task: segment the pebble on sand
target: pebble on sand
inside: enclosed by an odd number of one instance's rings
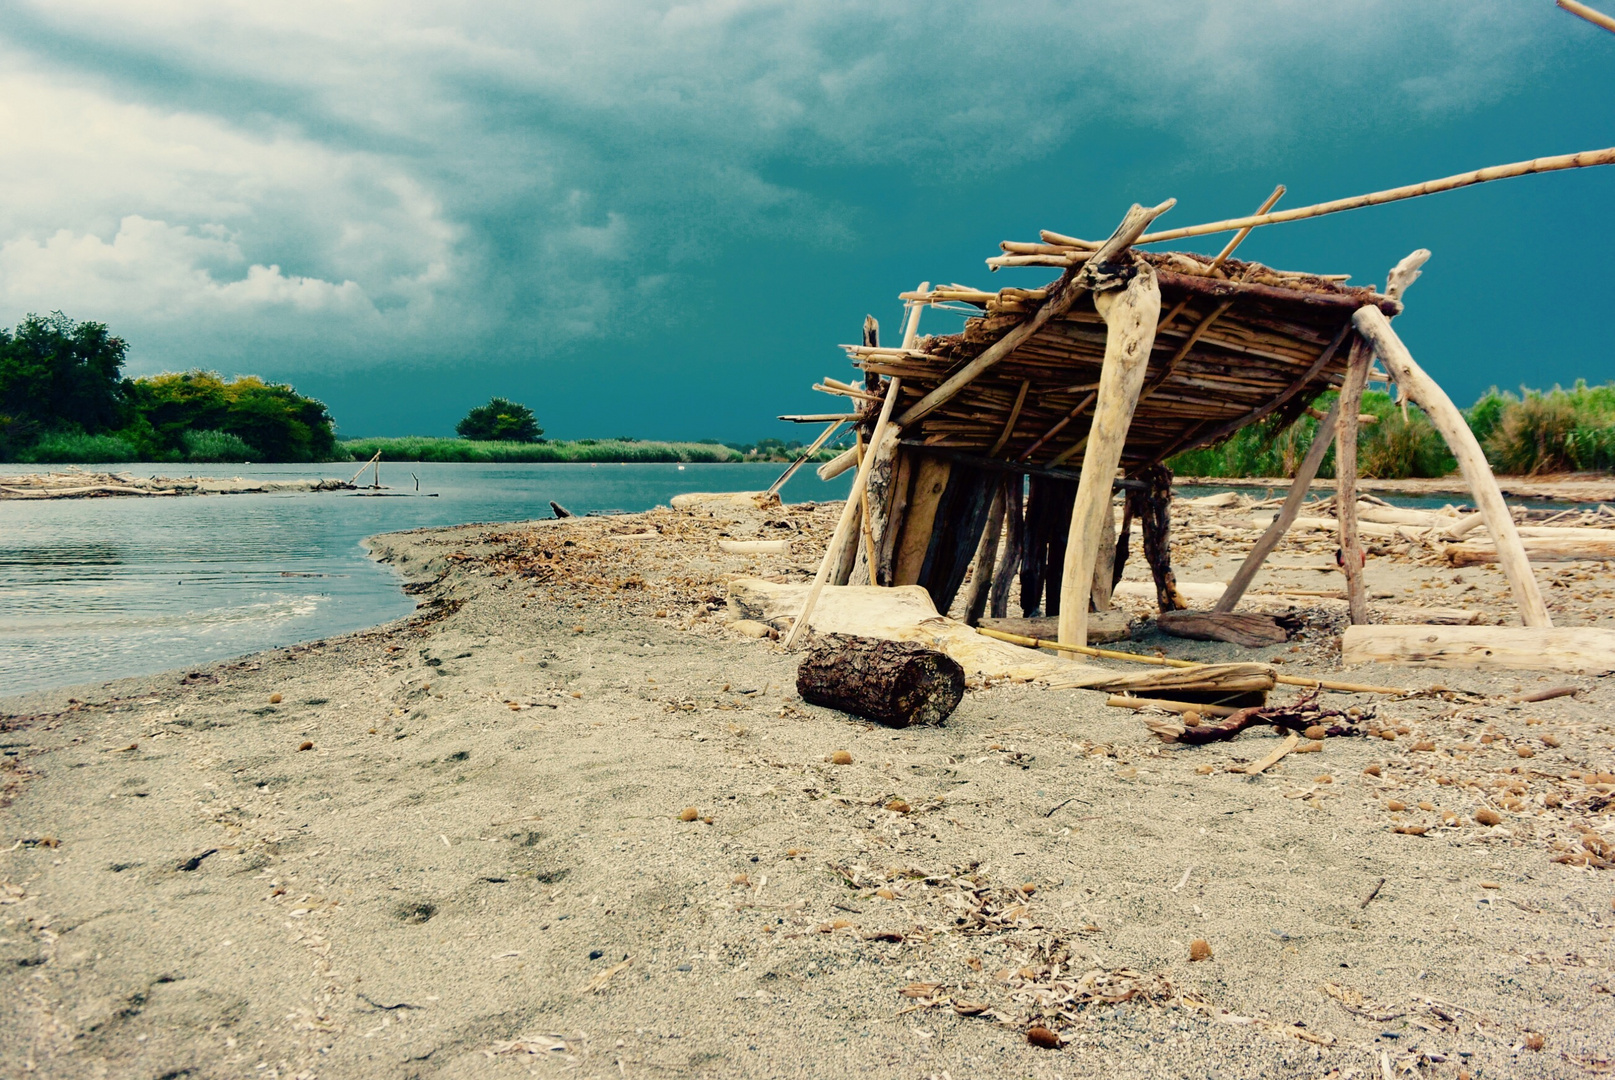
[[[1032,1026],[1026,1033],[1027,1042],[1032,1045],[1047,1049],[1059,1049],[1064,1045],[1059,1035],[1050,1029],[1042,1026]]]
[[[847,750],[837,750],[832,753],[828,759],[830,763],[837,765],[850,765],[853,761],[852,755]]]
[[[695,807],[691,806],[683,809],[678,816],[678,820],[685,822],[694,822],[699,816],[699,810]]]
[[[270,704],[278,704],[282,702],[283,698],[280,693],[273,693],[269,696],[268,700]]]
[[[1501,815],[1496,811],[1489,808],[1483,808],[1475,813],[1474,818],[1477,823],[1488,826],[1494,826],[1500,824],[1502,820]]]
[[[1191,941],[1189,948],[1189,958],[1192,963],[1212,959],[1213,953],[1207,940],[1198,938]]]
[[[298,747],[298,752],[312,750],[315,744],[311,741],[303,741]]]

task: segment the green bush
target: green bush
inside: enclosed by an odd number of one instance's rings
[[[248,462],[259,459],[261,455],[238,436],[229,432],[210,430],[185,432],[182,437],[186,460],[190,462]]]
[[[42,436],[28,449],[17,456],[19,461],[38,464],[59,463],[91,464],[100,463],[119,463],[140,460],[141,456],[136,447],[124,439],[114,435],[61,432],[49,432]]]
[[[1497,418],[1483,437],[1483,446],[1494,467],[1505,473],[1526,474],[1566,471],[1609,470],[1615,467],[1615,384],[1590,387],[1580,379],[1569,392],[1557,386],[1550,391],[1522,390],[1521,398],[1492,389],[1481,402],[1500,401]]]
[[[296,393],[290,385],[266,383],[253,375],[226,381],[217,373],[196,370],[125,381],[125,393],[132,407],[151,424],[156,451],[189,454],[185,436],[197,432],[229,433],[253,450],[250,460],[300,462],[329,460],[338,455],[333,423],[322,402]]]
[[[473,408],[457,425],[456,430],[461,438],[479,441],[501,441],[523,443],[535,443],[543,433],[532,410],[524,405],[495,396],[487,404]]]

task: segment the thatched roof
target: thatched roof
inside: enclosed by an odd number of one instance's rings
[[[1163,309],[1144,386],[1127,441],[1122,463],[1128,471],[1219,440],[1277,410],[1292,420],[1321,392],[1340,383],[1346,365],[1352,312],[1370,303],[1393,315],[1400,305],[1368,288],[1351,287],[1326,277],[1282,272],[1231,259],[1213,271],[1211,257],[1184,253],[1133,252],[1157,270]],[[905,441],[1037,467],[1079,466],[1105,347],[1106,329],[1089,295],[1043,327],[959,393],[903,432]],[[902,377],[898,415],[1033,314],[1049,296],[1070,283],[1076,266],[1041,290],[1007,289],[993,294],[951,285],[930,291],[924,301],[967,303],[983,309],[959,334],[921,338],[913,350],[846,346],[866,373]]]

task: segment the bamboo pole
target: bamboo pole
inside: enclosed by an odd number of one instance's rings
[[[1114,480],[1147,369],[1161,307],[1160,289],[1153,267],[1139,259],[1134,276],[1123,289],[1096,295],[1096,304],[1108,328],[1098,398],[1087,441],[1066,544],[1060,596],[1059,637],[1062,642],[1086,645],[1089,601],[1102,526],[1101,515],[1111,513]]]
[[[1220,613],[1231,612],[1247,590],[1266,558],[1277,545],[1297,516],[1305,500],[1310,486],[1332,441],[1339,408],[1338,399],[1317,426],[1313,440],[1279,512],[1231,579],[1212,610]]]
[[[1499,564],[1511,586],[1526,627],[1548,627],[1552,625],[1511,514],[1475,436],[1462,415],[1441,387],[1421,369],[1385,317],[1375,307],[1360,308],[1353,321],[1359,333],[1369,340],[1382,362],[1414,401],[1419,404],[1448,443],[1496,545]]]
[[[349,486],[355,486],[358,479],[366,469],[370,468],[374,464],[378,464],[378,474],[379,472],[379,460],[382,452],[378,450],[372,459],[365,462],[349,481]]]
[[[1030,379],[1024,379],[1021,384],[1008,418],[1002,432],[989,451],[987,457],[995,457],[1007,443],[1011,437],[1024,405],[1030,386]]]
[[[1485,168],[1434,180],[1284,211],[1261,214],[1142,235],[1135,242],[1139,245],[1300,220],[1452,190],[1476,184],[1526,175],[1570,169],[1615,164],[1615,147],[1564,155],[1552,156]]]
[[[1176,204],[1170,199],[1151,209],[1134,204],[1113,234],[1080,271],[1068,278],[1058,294],[1044,301],[1033,316],[1015,327],[905,412],[897,421],[899,427],[906,429],[938,407],[950,400],[988,369],[1009,355],[1050,321],[1066,312],[1079,297],[1087,293],[1097,274],[1096,270],[1132,245],[1147,225]]]
[[[826,443],[849,417],[842,416],[836,418],[814,442],[786,469],[767,491],[767,495],[776,495],[797,469]]]
[[[1351,347],[1345,376],[1335,406],[1336,415],[1335,434],[1337,486],[1336,511],[1340,559],[1345,578],[1350,623],[1367,624],[1369,615],[1363,570],[1365,560],[1357,520],[1357,440],[1359,427],[1358,414],[1374,351],[1359,337]]]
[[[976,632],[985,636],[1023,646],[1075,653],[1098,658],[1123,660],[1156,666],[1190,669],[1206,667],[1203,663],[1069,644],[1012,634],[987,628],[977,627]],[[1371,693],[1400,696],[1412,693],[1409,689],[1305,678],[1297,676],[1275,675],[1274,680],[1279,684],[1351,693]]]
[[[1595,25],[1615,33],[1615,18],[1574,0],[1556,0],[1557,6]]]
[[[850,540],[855,519],[862,504],[871,469],[877,455],[872,452],[863,455],[834,533],[825,553],[800,613],[794,622],[784,642],[786,649],[793,647],[803,632],[831,571],[840,565],[841,551]],[[894,377],[887,382],[886,395],[870,439],[870,446],[875,449],[881,445],[901,390],[901,379]],[[919,316],[924,305],[912,303],[909,310],[903,348],[910,349],[916,339]],[[929,281],[920,285],[921,293],[929,288]]]

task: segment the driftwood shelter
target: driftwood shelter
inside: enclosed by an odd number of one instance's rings
[[[1383,290],[1350,286],[1338,277],[1279,271],[1231,257],[1251,229],[1530,173],[1615,163],[1614,149],[1518,163],[1295,210],[1273,212],[1281,187],[1250,217],[1150,233],[1151,224],[1174,205],[1134,206],[1107,240],[1091,241],[1044,230],[1036,242],[1005,242],[988,266],[1046,266],[1060,273],[1043,287],[985,291],[960,285],[922,286],[901,296],[908,306],[903,338],[885,344],[871,318],[860,343],[843,346],[864,376],[856,385],[825,379],[817,388],[853,400],[856,411],[832,420],[816,447],[849,422],[857,434],[855,446],[819,470],[822,477],[857,468],[846,507],[789,639],[798,637],[825,584],[922,585],[944,613],[963,595],[967,622],[1005,613],[1016,579],[1023,612],[1057,616],[1060,645],[1087,645],[1089,612],[1106,608],[1136,518],[1162,611],[1184,608],[1168,562],[1169,457],[1215,443],[1271,415],[1294,421],[1326,390],[1340,390],[1336,404],[1320,423],[1285,505],[1216,602],[1215,611],[1230,612],[1297,513],[1330,443],[1337,445],[1339,539],[1353,624],[1367,621],[1355,508],[1357,402],[1370,379],[1388,380],[1427,413],[1456,456],[1528,629],[1551,625],[1507,506],[1474,437],[1451,400],[1414,360],[1391,326],[1428,252],[1416,251],[1392,269]],[[939,304],[976,308],[960,334],[920,337],[918,324],[925,307]],[[1218,233],[1235,234],[1218,256],[1145,249],[1171,240]],[[1122,495],[1123,526],[1118,546],[1113,502]]]

